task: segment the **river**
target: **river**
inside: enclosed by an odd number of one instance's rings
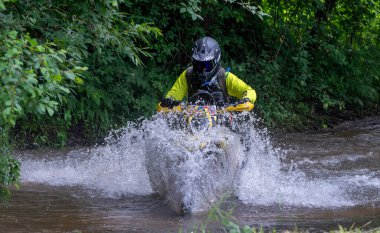
[[[233,193],[221,206],[225,209],[234,208],[233,215],[242,224],[268,229],[291,230],[295,228],[315,232],[336,229],[340,225],[348,228],[353,224],[359,227],[366,224],[368,228],[380,227],[380,117],[373,117],[362,120],[346,122],[332,129],[318,132],[300,133],[270,136],[266,129],[254,127],[250,130],[251,140],[250,151],[244,152],[233,144],[229,153],[245,153],[246,158],[235,179]],[[13,190],[10,207],[0,207],[0,232],[169,232],[190,231],[201,224],[207,216],[207,212],[202,212],[180,216],[168,207],[161,197],[155,193],[150,186],[146,156],[158,156],[151,151],[147,154],[147,147],[157,142],[147,138],[153,133],[170,147],[176,146],[173,140],[190,142],[183,134],[160,128],[160,122],[153,120],[146,120],[140,125],[129,124],[125,128],[110,134],[105,143],[89,148],[79,148],[67,150],[49,150],[25,151],[15,154],[22,164],[21,185],[20,190]],[[166,153],[173,153],[168,148]]]

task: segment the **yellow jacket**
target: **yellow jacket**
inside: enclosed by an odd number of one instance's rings
[[[240,79],[235,75],[229,72],[226,80],[226,86],[228,95],[241,99],[242,98],[248,98],[253,104],[256,100],[256,94],[255,90]],[[166,98],[172,98],[180,101],[187,95],[188,89],[186,77],[186,69],[177,79],[170,91],[167,93]]]

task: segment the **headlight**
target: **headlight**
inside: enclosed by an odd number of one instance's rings
[[[210,124],[210,119],[206,117],[198,117],[196,118],[192,118],[189,123],[191,131],[194,133],[199,132],[203,132],[207,130],[209,128]]]
[[[199,132],[203,132],[213,126],[213,119],[212,112],[209,110],[213,110],[215,113],[215,109],[211,109],[207,106],[198,106],[194,105],[196,106],[189,106],[187,114],[187,120],[188,126],[191,132],[194,133]]]

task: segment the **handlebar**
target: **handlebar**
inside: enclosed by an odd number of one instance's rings
[[[236,104],[228,104],[224,106],[218,108],[217,112],[219,113],[224,112],[237,112],[250,111],[254,108],[254,104],[250,102],[244,102],[246,103]],[[182,103],[178,105],[173,107],[172,109],[166,107],[162,107],[160,102],[157,107],[157,112],[181,112],[185,111],[188,104],[187,102],[180,102]]]

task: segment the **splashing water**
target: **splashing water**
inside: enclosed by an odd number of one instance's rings
[[[150,129],[149,138],[146,143],[147,157],[146,165],[153,188],[159,192],[173,209],[180,213],[184,210],[189,212],[207,210],[221,196],[225,193],[231,192],[238,168],[241,166],[244,154],[240,145],[240,138],[225,128],[214,128],[210,130],[205,134],[190,135],[182,131],[171,130],[167,128],[159,131]]]
[[[216,127],[204,134],[192,136],[180,130],[171,129],[162,118],[156,116],[151,119],[144,120],[139,124],[130,123],[124,128],[112,133],[106,140],[106,144],[91,149],[71,151],[67,156],[59,157],[54,156],[42,159],[24,155],[19,157],[22,165],[22,182],[32,182],[60,186],[77,186],[92,190],[91,194],[117,198],[124,195],[148,195],[163,187],[167,199],[177,200],[176,193],[180,193],[183,198],[180,208],[207,209],[210,204],[227,191],[224,187],[231,187],[231,191],[244,203],[255,206],[268,206],[275,205],[317,207],[335,207],[361,205],[372,203],[380,203],[380,181],[379,164],[373,169],[351,167],[344,170],[336,168],[343,163],[351,163],[369,156],[350,153],[337,156],[312,157],[299,150],[291,151],[281,149],[274,146],[266,130],[255,127],[258,123],[257,118],[252,118],[240,127],[249,127],[248,136],[249,152],[241,145],[239,135],[223,127]],[[379,162],[377,154],[371,156],[376,157]],[[315,151],[320,147],[314,146]],[[223,146],[218,145],[219,141]]]
[[[255,135],[252,148],[248,155],[249,157],[247,164],[244,169],[241,170],[237,187],[237,195],[243,202],[256,205],[286,205],[303,206],[328,207],[349,206],[354,204],[351,200],[347,199],[342,187],[342,183],[332,179],[325,180],[323,179],[313,179],[307,176],[304,171],[293,169],[295,165],[293,162],[289,165],[281,163],[281,158],[286,157],[286,151],[273,148],[269,137],[265,137],[258,135],[256,131],[252,130],[251,134]]]

